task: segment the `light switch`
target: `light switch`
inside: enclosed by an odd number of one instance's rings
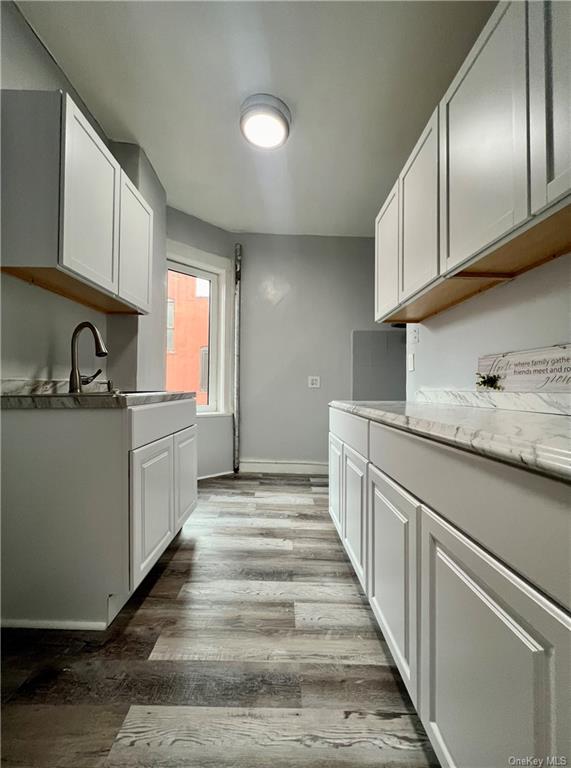
[[[311,388],[320,388],[320,376],[312,375],[308,377],[308,387]]]
[[[413,353],[409,353],[408,356],[408,371],[412,373],[415,369],[415,354]]]

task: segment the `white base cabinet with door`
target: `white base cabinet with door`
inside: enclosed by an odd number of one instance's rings
[[[329,512],[333,522],[340,536],[343,536],[343,528],[341,512],[342,508],[342,454],[343,446],[341,441],[336,437],[330,433],[329,436]]]
[[[131,452],[131,510],[132,532],[132,578],[133,586],[137,586],[147,574],[173,537],[174,529],[174,450],[173,437],[169,436],[137,449]]]
[[[194,397],[125,407],[44,407],[7,409],[2,411],[2,620],[5,626],[75,629],[105,629],[165,550],[195,508],[197,496],[197,450],[196,403]],[[65,449],[54,449],[54,434]]]
[[[417,541],[420,504],[370,463],[368,469],[368,497],[369,601],[413,702],[417,705],[417,603]]]
[[[145,313],[150,311],[151,295],[153,228],[152,210],[129,180],[101,137],[68,94],[57,91],[29,91],[3,90],[2,95],[2,269],[13,275],[102,311],[122,313]]]
[[[534,756],[548,765],[547,759],[560,759],[551,765],[565,765],[570,758],[571,617],[427,507],[423,507],[421,567],[422,601],[421,642],[421,717],[443,768],[475,768],[510,765],[510,757]]]
[[[342,500],[343,532],[342,536],[345,548],[363,588],[366,592],[367,584],[367,559],[366,538],[367,516],[367,459],[348,446],[344,444],[342,456]]]
[[[493,768],[509,764],[510,757],[536,756],[545,765],[571,765],[571,614],[561,606],[567,605],[571,521],[569,517],[569,489],[565,484],[388,427],[334,407],[330,407],[330,465],[335,477],[330,487],[330,510],[342,509],[342,541],[358,575],[363,566],[368,574],[365,585],[370,605],[443,768]],[[351,532],[348,515],[358,521],[363,495],[367,498],[368,520],[360,530],[367,554],[362,561],[356,548],[358,525]],[[528,550],[540,539],[548,525],[559,540],[543,561]],[[441,480],[451,472],[461,485],[448,488]],[[368,478],[366,494],[360,490],[363,470]],[[431,499],[443,508],[436,513],[426,502]],[[509,531],[515,519],[524,531]],[[341,485],[337,480],[341,455]]]

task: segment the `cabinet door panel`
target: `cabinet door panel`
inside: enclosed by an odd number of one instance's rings
[[[528,215],[527,174],[526,57],[526,11],[525,2],[500,3],[441,103],[440,109],[441,195],[441,272],[446,271],[477,253],[524,221]]]
[[[571,2],[531,2],[529,6],[530,119],[531,199],[532,212],[537,212],[571,190]]]
[[[62,214],[62,243],[59,264],[100,287],[116,294],[118,285],[118,231],[120,167],[87,120],[70,99],[66,96],[65,109],[64,165]]]
[[[141,309],[149,311],[151,306],[152,239],[153,235],[153,212],[123,171],[121,174],[121,194],[119,238],[119,295]]]
[[[373,466],[369,465],[368,513],[369,563],[369,598],[371,606],[407,687],[413,703],[417,703],[417,548],[416,543],[419,503]]]
[[[400,176],[401,238],[399,293],[399,301],[404,300],[425,286],[438,276],[439,268],[438,229],[438,110],[435,110],[428,125],[422,134]]]
[[[376,219],[375,226],[375,320],[379,320],[382,316],[398,305],[398,276],[399,254],[399,186],[398,181],[391,191]]]
[[[341,537],[343,528],[341,515],[342,505],[342,444],[340,440],[330,433],[329,436],[329,509],[330,515]]]
[[[366,549],[365,545],[366,537],[366,482],[367,460],[344,444],[343,448],[342,481],[344,534],[343,539],[345,547],[365,592],[366,590]]]
[[[131,452],[131,504],[132,550],[132,586],[136,587],[152,567],[173,537],[173,437],[169,436]]]
[[[174,513],[175,519],[175,532],[179,530],[195,508],[197,501],[197,427],[193,426],[173,435],[174,445],[174,477],[175,499]]]
[[[507,765],[510,756],[533,755],[546,761],[547,756],[568,754],[569,693],[571,661],[571,621],[567,615],[480,548],[432,512],[422,507],[422,572],[421,717],[443,766],[462,768]]]

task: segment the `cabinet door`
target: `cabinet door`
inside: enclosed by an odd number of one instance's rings
[[[342,463],[342,512],[344,524],[343,531],[343,539],[345,548],[363,588],[366,592],[366,561],[367,557],[366,548],[366,484],[367,462],[364,458],[347,446],[343,444]]]
[[[197,427],[194,425],[173,435],[174,445],[174,506],[175,532],[179,530],[195,508],[197,501]]]
[[[401,241],[399,287],[399,302],[404,300],[431,282],[439,274],[438,211],[439,202],[438,197],[439,182],[438,173],[438,108],[433,114],[405,166],[400,177],[400,215]]]
[[[131,520],[132,542],[132,587],[136,587],[152,567],[171,540],[174,534],[173,503],[173,436],[168,436],[131,452]]]
[[[119,296],[143,310],[149,311],[151,306],[152,245],[153,235],[153,212],[124,172],[122,170],[121,175],[120,208],[119,239]]]
[[[531,200],[532,212],[536,212],[571,190],[571,2],[529,2],[530,118]]]
[[[442,101],[440,107],[441,272],[445,272],[477,253],[524,221],[528,215],[527,173],[526,40],[526,3],[516,1],[499,4]]]
[[[60,260],[62,266],[92,283],[113,293],[117,293],[118,283],[118,232],[120,167],[85,117],[67,95],[65,101],[65,127],[63,145],[64,166],[63,173],[63,194],[61,220],[62,230]]]
[[[342,507],[342,442],[331,433],[329,435],[329,509],[330,515],[341,537],[343,529],[341,513]]]
[[[510,758],[529,755],[544,760],[540,765],[564,763],[547,763],[547,756],[569,756],[571,644],[571,620],[569,616],[434,513],[422,506],[421,516],[422,562],[421,677],[421,718],[443,767],[476,768],[510,765]]]
[[[399,185],[397,181],[380,211],[375,222],[375,320],[378,320],[398,305],[398,276],[399,254]]]
[[[369,568],[369,601],[413,702],[417,702],[417,522],[421,504],[369,463],[368,512]]]

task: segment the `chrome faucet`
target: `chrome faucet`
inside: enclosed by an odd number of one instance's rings
[[[97,357],[103,357],[107,356],[108,352],[101,335],[99,331],[92,323],[86,321],[77,325],[73,332],[71,342],[71,359],[72,365],[69,382],[69,393],[80,393],[82,390],[82,386],[90,383],[103,371],[99,368],[92,376],[82,376],[79,369],[78,362],[78,342],[81,331],[88,327],[93,336],[95,344],[95,353]]]

